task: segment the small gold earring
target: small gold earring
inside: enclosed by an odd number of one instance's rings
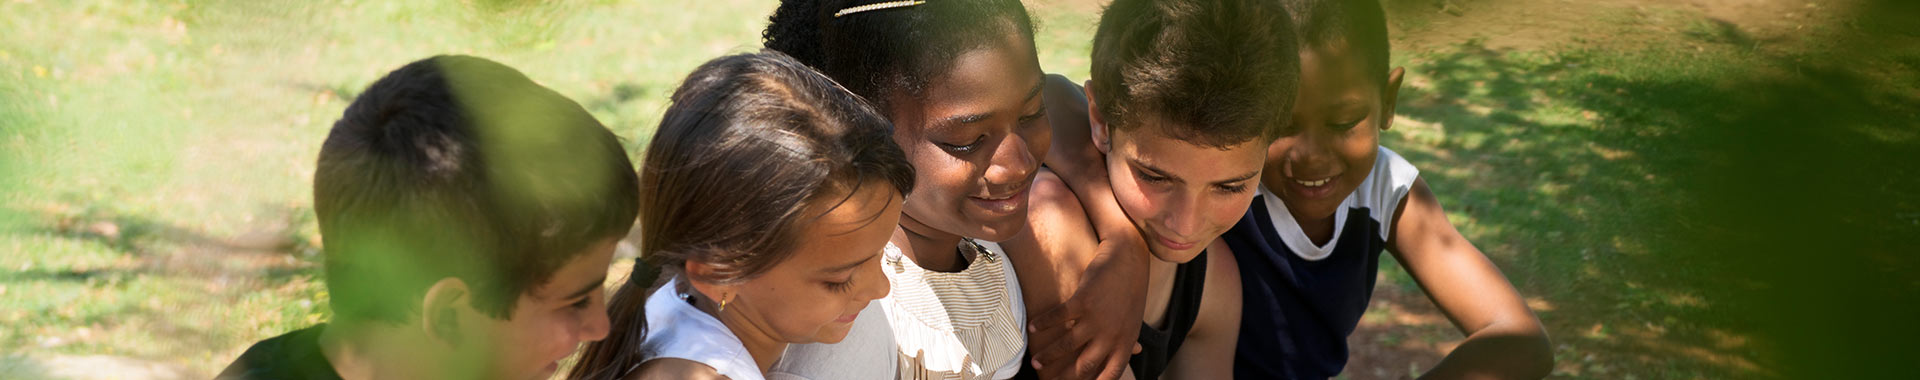
[[[720,303],[718,312],[719,311],[723,313],[729,301],[730,300],[725,299],[722,299]]]

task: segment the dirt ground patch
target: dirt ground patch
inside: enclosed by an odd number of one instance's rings
[[[1832,19],[1837,7],[1814,2],[1785,0],[1684,0],[1680,1],[1626,0],[1387,0],[1390,31],[1396,49],[1419,50],[1453,45],[1477,39],[1489,48],[1527,50],[1578,45],[1597,47],[1631,47],[1653,39],[1671,38],[1675,32],[1708,38],[1729,38],[1758,47],[1767,44],[1801,41],[1816,26]]]

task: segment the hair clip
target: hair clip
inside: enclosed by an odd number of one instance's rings
[[[927,2],[924,0],[902,0],[900,1],[889,1],[845,8],[838,11],[833,16],[837,18],[852,14],[869,11],[921,5]]]

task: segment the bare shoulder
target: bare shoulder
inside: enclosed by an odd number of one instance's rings
[[[1236,257],[1224,240],[1217,239],[1207,249],[1207,278],[1203,290],[1201,310],[1203,317],[1195,328],[1201,330],[1236,335],[1240,319],[1242,299],[1241,279]]]
[[[719,375],[715,369],[705,364],[689,360],[674,358],[660,358],[647,361],[643,363],[626,377],[627,380],[656,380],[679,379],[706,380],[727,380],[725,376]]]
[[[1239,289],[1238,282],[1240,278],[1236,256],[1224,239],[1217,238],[1208,246],[1208,288],[1213,288],[1214,283],[1231,280],[1232,288]]]
[[[1006,250],[1021,284],[1023,299],[1029,310],[1049,310],[1068,298],[1097,253],[1097,236],[1078,199],[1059,177],[1047,170],[1041,170],[1029,192],[1028,227],[1000,245]]]
[[[1389,222],[1392,226],[1387,240],[1389,247],[1397,254],[1404,250],[1399,248],[1404,245],[1413,246],[1429,243],[1434,234],[1455,229],[1446,218],[1444,211],[1437,198],[1423,178],[1416,177],[1405,197],[1400,199]]]
[[[1050,170],[1042,170],[1036,177],[1029,194],[1029,234],[1033,236],[1043,249],[1052,248],[1056,249],[1080,245],[1097,244],[1097,239],[1078,196],[1070,190],[1062,179]]]
[[[1223,240],[1216,239],[1209,247],[1207,253],[1208,272],[1198,319],[1184,344],[1169,363],[1164,378],[1199,379],[1232,378],[1241,314],[1241,289],[1237,264],[1234,256]]]

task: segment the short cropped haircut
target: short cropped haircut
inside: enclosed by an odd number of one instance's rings
[[[1259,139],[1273,139],[1288,122],[1298,85],[1299,61],[1295,35],[1283,6],[1270,0],[1114,0],[1103,13],[1094,40],[1090,83],[1098,112],[1110,127],[1124,132],[1151,123],[1173,137],[1205,146],[1224,147]]]
[[[1290,13],[1303,46],[1317,48],[1342,47],[1348,52],[1360,54],[1369,72],[1369,78],[1377,80],[1384,86],[1390,63],[1390,48],[1385,15],[1379,0],[1283,0]]]
[[[313,182],[314,206],[322,236],[327,289],[336,320],[403,322],[418,312],[420,299],[432,284],[449,276],[465,281],[474,292],[473,306],[497,318],[508,319],[520,295],[544,283],[564,264],[592,246],[624,236],[635,220],[638,202],[637,176],[619,140],[578,104],[499,63],[475,57],[437,56],[407,64],[369,86],[335,123],[321,149]]]

